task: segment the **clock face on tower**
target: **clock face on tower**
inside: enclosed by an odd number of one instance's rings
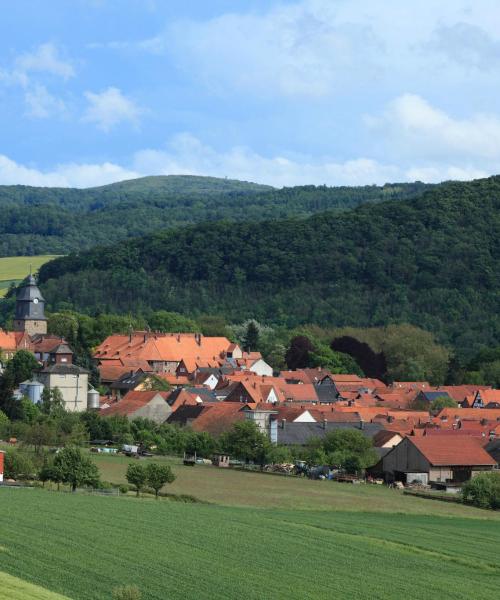
[[[38,302],[38,298],[34,298],[33,302],[34,304],[38,304],[39,300]]]

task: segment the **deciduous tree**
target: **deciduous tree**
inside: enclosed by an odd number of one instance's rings
[[[171,483],[175,480],[175,476],[170,466],[169,465],[154,463],[149,463],[146,468],[147,478],[147,484],[154,489],[156,498],[158,498],[158,493],[165,484]]]

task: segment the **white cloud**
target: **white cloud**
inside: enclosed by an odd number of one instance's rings
[[[454,118],[442,110],[433,106],[423,98],[414,94],[404,94],[392,101],[382,118],[368,118],[368,124],[379,130],[386,139],[385,144],[395,152],[417,159],[436,160],[465,159],[469,162],[489,160],[500,161],[500,119],[495,115],[477,113],[467,118]]]
[[[46,43],[39,46],[35,51],[18,56],[15,61],[15,71],[20,73],[39,72],[49,73],[67,79],[75,75],[74,67],[70,62],[64,60],[60,57],[58,48],[52,43]]]
[[[45,86],[36,84],[25,92],[25,102],[27,107],[26,114],[31,117],[36,118],[47,118],[56,115],[61,115],[66,113],[66,105],[61,99],[57,98],[49,93]]]
[[[44,171],[17,163],[4,155],[0,155],[0,184],[7,185],[25,185],[51,187],[90,187],[138,177],[139,173],[108,162],[100,164],[84,164],[70,163],[56,166],[53,170]]]
[[[245,147],[234,147],[221,153],[203,143],[191,134],[184,133],[173,137],[165,150],[150,149],[137,152],[134,157],[134,169],[143,173],[209,175],[219,177],[226,177],[269,184],[279,187],[307,184],[354,185],[361,183],[382,183],[396,179],[400,172],[395,166],[381,164],[368,158],[361,158],[340,162],[327,158],[314,160],[310,157],[300,157],[292,158],[284,156],[265,157]]]
[[[464,181],[487,177],[492,174],[488,172],[474,167],[449,166],[443,165],[444,166],[413,167],[406,170],[406,181],[423,181],[429,183],[438,183],[447,180],[455,180]]]
[[[483,0],[474,4],[467,0],[421,0],[415,4],[396,0],[297,0],[293,2],[270,2],[262,10],[251,9],[244,12],[229,12],[210,19],[178,21],[149,39],[138,41],[112,42],[115,48],[134,48],[156,54],[170,54],[187,75],[220,95],[237,91],[246,92],[259,97],[272,96],[323,98],[368,89],[384,80],[390,85],[397,81],[416,81],[428,86],[429,70],[437,77],[452,79],[457,76],[441,58],[448,53],[458,64],[463,65],[462,58],[477,63],[478,57],[496,50],[496,32],[500,26],[500,15],[496,0]]]
[[[205,22],[182,22],[171,27],[163,35],[141,42],[138,47],[155,53],[171,49],[177,61],[186,71],[195,72],[204,79],[205,84],[220,92],[234,88],[261,94],[281,94],[287,96],[321,97],[339,89],[343,82],[362,72],[365,78],[377,72],[378,55],[383,52],[383,43],[374,33],[369,23],[348,22],[337,19],[337,3],[307,0],[298,3],[270,8],[266,13],[226,14]]]
[[[58,165],[52,169],[44,171],[16,163],[7,157],[0,155],[0,184],[19,184],[41,186],[80,187],[90,187],[148,175],[188,174],[231,178],[268,184],[278,187],[311,184],[331,186],[381,184],[389,182],[414,181],[438,182],[450,179],[467,180],[492,174],[471,164],[452,164],[445,162],[418,162],[405,166],[364,157],[343,161],[335,160],[329,157],[314,158],[307,156],[289,156],[279,155],[266,157],[245,147],[233,147],[221,152],[205,144],[188,132],[173,137],[164,149],[146,149],[136,152],[130,159],[128,167],[108,162],[97,164],[82,164],[74,163]]]
[[[500,66],[500,39],[492,36],[483,28],[476,25],[464,22],[458,22],[451,25],[441,25],[436,28],[427,46],[427,50],[437,52],[442,54],[451,62],[482,70]]]
[[[134,102],[122,94],[118,88],[113,87],[109,87],[101,93],[84,92],[89,104],[82,119],[85,121],[95,123],[98,127],[104,131],[108,131],[117,124],[124,122],[128,122],[137,127],[140,115],[144,112]]]

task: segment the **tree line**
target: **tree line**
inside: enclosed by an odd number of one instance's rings
[[[308,218],[250,223],[207,223],[155,234],[55,260],[40,269],[42,287],[53,309],[71,308],[95,314],[108,312],[137,314],[164,309],[185,314],[196,319],[203,314],[222,315],[232,323],[252,318],[264,323],[291,328],[311,323],[326,327],[369,328],[408,323],[431,332],[460,357],[469,359],[482,348],[495,346],[500,334],[500,262],[500,177],[464,183],[454,182],[438,185],[412,199],[365,204],[343,213],[325,212]]]
[[[244,182],[206,177],[171,176],[144,178],[91,189],[36,188],[24,186],[0,186],[0,256],[48,254],[63,254],[146,234],[159,230],[176,228],[195,223],[210,221],[256,221],[294,216],[305,217],[319,211],[331,209],[344,210],[365,202],[378,202],[388,198],[407,198],[417,195],[430,186],[421,183],[375,186],[330,188],[325,186],[303,186],[278,190],[271,187]]]

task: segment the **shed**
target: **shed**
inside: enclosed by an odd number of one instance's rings
[[[461,484],[482,471],[488,471],[493,469],[497,463],[485,450],[479,441],[471,437],[426,436],[422,437],[407,437],[382,458],[382,468],[385,480],[389,482],[400,481],[407,484],[416,481],[425,484],[429,483],[440,484]]]

